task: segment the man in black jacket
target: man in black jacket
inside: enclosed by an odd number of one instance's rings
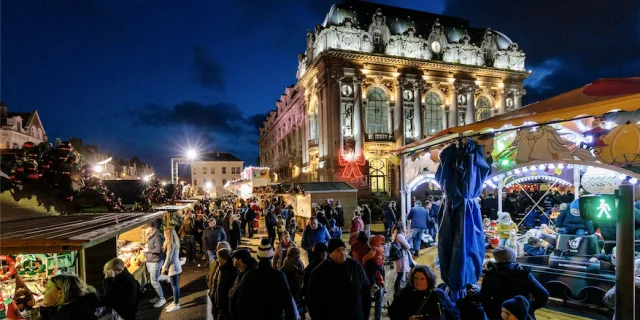
[[[348,257],[344,242],[340,239],[330,239],[328,246],[329,258],[318,265],[312,272],[306,295],[306,301],[309,313],[312,319],[361,320],[369,319],[371,299],[370,285],[363,268],[358,262]]]
[[[139,300],[141,296],[141,288],[139,283],[129,272],[124,266],[124,262],[121,259],[115,258],[106,263],[103,270],[105,275],[103,282],[103,289],[99,296],[99,305],[116,311],[123,320],[135,319],[138,308]]]
[[[238,313],[239,319],[290,320],[297,320],[297,308],[294,301],[286,278],[282,272],[272,267],[272,260],[274,253],[273,248],[267,239],[262,239],[257,255],[259,260],[257,268],[251,270],[246,273],[236,291],[237,297],[237,301],[239,308]]]
[[[229,307],[232,320],[241,319],[239,313],[240,309],[238,297],[238,290],[243,279],[246,274],[257,266],[257,261],[251,257],[250,251],[245,249],[238,249],[233,252],[231,258],[232,256],[233,266],[237,268],[239,272],[230,290],[228,295],[229,301]]]
[[[216,251],[218,242],[227,240],[227,236],[225,232],[222,227],[216,225],[216,220],[212,217],[208,222],[209,227],[204,230],[203,237],[204,242],[208,255],[209,259],[209,263],[215,262]]]
[[[363,222],[364,226],[364,232],[368,235],[366,236],[371,237],[370,227],[371,223],[371,210],[368,205],[369,204],[363,204],[362,207],[363,209],[361,218]]]

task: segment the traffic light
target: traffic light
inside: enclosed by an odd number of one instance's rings
[[[617,202],[613,194],[596,194],[592,195],[587,195],[580,197],[579,201],[580,213],[581,217],[586,220],[599,221],[616,221],[617,217]]]

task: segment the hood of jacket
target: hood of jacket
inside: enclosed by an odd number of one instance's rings
[[[328,225],[330,229],[333,229],[335,227],[336,223],[335,219],[331,218],[333,219],[328,220]]]

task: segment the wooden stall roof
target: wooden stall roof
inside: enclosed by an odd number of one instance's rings
[[[345,182],[302,182],[297,184],[307,193],[321,193],[344,192],[350,192],[357,193],[357,189]],[[292,184],[286,183],[282,183],[283,188],[288,189]]]
[[[0,225],[0,254],[29,253],[57,253],[87,248],[156,219],[161,218],[166,211],[159,211],[151,213],[117,213],[83,214],[56,216],[50,216],[7,222]]]

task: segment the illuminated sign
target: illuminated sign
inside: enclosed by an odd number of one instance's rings
[[[583,219],[587,220],[602,221],[606,221],[610,220],[615,221],[617,218],[617,209],[615,196],[611,194],[596,194],[594,195],[587,195],[580,198],[579,201],[580,214]]]

